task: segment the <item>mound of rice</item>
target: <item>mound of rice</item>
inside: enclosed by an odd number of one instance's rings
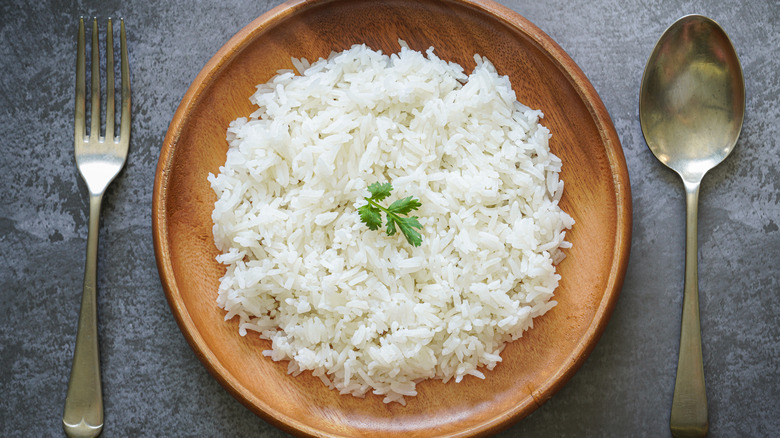
[[[309,65],[306,60],[292,60],[300,75],[282,70],[266,84],[259,85],[250,100],[260,108],[249,117],[232,121],[226,134],[229,145],[225,166],[208,178],[218,198],[213,211],[213,235],[226,271],[219,288],[217,302],[226,312],[225,320],[238,317],[241,336],[251,330],[272,342],[272,349],[262,353],[276,361],[288,360],[292,375],[308,370],[338,392],[362,397],[368,391],[385,396],[383,401],[405,403],[404,396],[416,396],[416,383],[429,378],[459,381],[469,375],[484,379],[483,369],[493,370],[507,341],[517,339],[533,324],[532,319],[554,307],[553,294],[559,280],[554,265],[564,257],[561,249],[571,246],[563,237],[575,221],[558,207],[564,184],[558,177],[562,162],[548,150],[549,130],[538,123],[543,114],[518,103],[507,77],[500,77],[489,60],[476,55],[476,69],[467,76],[461,66],[438,59],[431,48],[425,54],[409,49],[401,42],[401,52],[388,56],[360,44]],[[358,218],[357,208],[365,204],[368,184],[390,181],[395,189],[388,202],[410,195],[420,199],[421,247],[411,247],[401,235],[387,236],[382,229],[373,232]]]

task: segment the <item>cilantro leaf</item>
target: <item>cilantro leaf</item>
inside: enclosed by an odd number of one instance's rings
[[[390,236],[394,235],[396,232],[396,221],[390,216],[388,216],[387,226],[386,231],[387,235]]]
[[[406,217],[411,211],[416,210],[421,206],[420,201],[410,196],[395,201],[387,208],[378,203],[389,197],[393,188],[391,183],[373,183],[367,187],[372,197],[366,197],[367,204],[358,208],[360,219],[372,230],[377,230],[382,224],[381,212],[384,211],[387,217],[386,235],[394,236],[398,228],[412,246],[420,246],[423,237],[417,230],[423,229],[416,216]]]
[[[368,186],[368,189],[371,194],[371,199],[380,202],[389,196],[393,188],[391,183],[377,183],[372,184]]]
[[[399,228],[406,238],[409,243],[414,246],[420,246],[422,241],[422,237],[420,233],[413,228],[422,229],[422,225],[418,222],[418,217],[414,216],[413,217],[401,218],[396,219]]]
[[[410,196],[402,199],[397,200],[391,204],[388,208],[388,210],[394,213],[398,214],[402,214],[406,215],[413,210],[417,210],[421,205],[420,201]]]
[[[382,221],[381,214],[380,210],[374,207],[370,204],[366,204],[366,205],[358,208],[359,213],[361,221],[365,223],[371,230],[376,230],[382,225]]]

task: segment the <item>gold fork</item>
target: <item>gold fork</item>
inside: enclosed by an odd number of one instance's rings
[[[130,93],[129,70],[124,20],[120,20],[120,32],[121,108],[119,137],[115,137],[115,122],[113,28],[111,18],[107,23],[106,64],[106,100],[105,135],[100,136],[100,81],[97,18],[93,19],[91,50],[91,113],[90,130],[87,136],[85,120],[86,94],[85,25],[82,17],[79,22],[77,56],[74,135],[75,139],[75,156],[77,167],[89,191],[89,219],[86,260],[83,289],[74,356],[62,420],[65,432],[70,437],[94,437],[100,434],[103,426],[103,409],[99,363],[96,294],[98,237],[101,202],[106,189],[123,167],[127,157],[130,134]]]

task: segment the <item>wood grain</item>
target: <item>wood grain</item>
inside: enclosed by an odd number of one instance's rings
[[[607,112],[588,79],[562,49],[538,28],[513,11],[489,1],[461,0],[335,0],[313,1],[300,0],[286,3],[261,16],[233,37],[205,66],[187,92],[173,118],[163,144],[156,175],[153,202],[153,230],[158,269],[173,315],[197,356],[224,387],[252,411],[286,431],[305,436],[363,436],[384,437],[483,436],[497,432],[531,413],[562,387],[578,369],[594,347],[616,304],[628,261],[631,229],[631,202],[628,173],[619,140]],[[381,396],[369,395],[364,399],[337,395],[308,372],[294,378],[286,374],[286,363],[275,363],[260,353],[270,345],[254,336],[238,337],[236,321],[224,322],[224,312],[215,305],[218,281],[225,269],[213,260],[219,251],[213,245],[211,215],[215,198],[205,177],[224,163],[227,146],[225,135],[228,122],[254,111],[248,99],[257,84],[266,82],[280,68],[292,68],[290,57],[305,57],[311,61],[362,42],[388,53],[399,51],[399,37],[418,51],[434,46],[438,57],[462,64],[469,72],[474,66],[473,53],[489,57],[500,74],[508,75],[520,101],[545,113],[543,123],[552,131],[551,148],[564,162],[561,176],[566,186],[562,206],[577,222],[567,237],[574,245],[558,269],[563,279],[556,293],[557,307],[534,321],[534,328],[505,349],[502,362],[482,380],[469,377],[459,384],[428,381],[418,384],[419,396],[407,398],[407,406],[383,404]]]

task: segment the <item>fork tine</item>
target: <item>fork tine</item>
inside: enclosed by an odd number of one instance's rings
[[[91,56],[91,121],[90,136],[94,136],[94,140],[100,138],[100,115],[101,111],[100,102],[100,82],[99,63],[98,28],[96,16],[93,20]]]
[[[85,31],[84,20],[82,16],[79,21],[77,52],[76,81],[75,110],[74,136],[76,144],[80,144],[84,139],[86,126],[85,125],[85,43]]]
[[[128,55],[126,39],[124,19],[120,19],[120,40],[121,62],[121,85],[122,91],[120,135],[120,143],[123,147],[127,148],[129,141],[131,118],[131,112],[130,79]]]
[[[106,141],[114,142],[115,107],[115,81],[114,62],[113,39],[113,28],[111,18],[109,18],[107,23],[106,44],[106,120],[105,137]]]

